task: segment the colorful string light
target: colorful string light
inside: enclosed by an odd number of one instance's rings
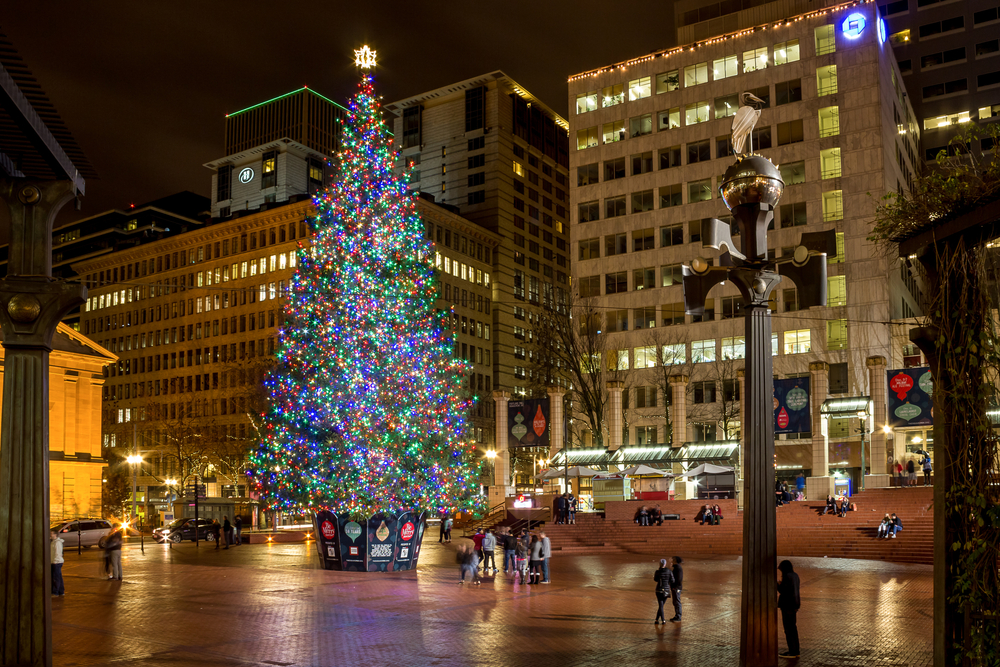
[[[281,329],[276,368],[265,383],[272,397],[262,443],[252,455],[253,482],[268,509],[297,513],[327,509],[359,517],[414,509],[451,512],[481,510],[485,501],[479,492],[479,466],[468,438],[466,416],[470,402],[462,387],[469,366],[455,356],[449,313],[436,312],[433,306],[437,290],[431,241],[427,240],[406,175],[399,177],[392,168],[398,157],[380,111],[371,74],[364,74],[344,122],[336,176],[329,187],[313,199],[318,213],[312,220],[312,247],[301,249],[285,312],[286,325]]]

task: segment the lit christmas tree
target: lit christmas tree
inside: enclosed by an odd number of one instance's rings
[[[326,510],[358,517],[409,510],[447,511],[480,510],[484,501],[478,487],[479,467],[466,436],[468,402],[461,388],[466,365],[453,354],[454,341],[448,325],[451,313],[435,313],[434,253],[407,187],[408,177],[394,174],[395,151],[374,92],[372,76],[365,71],[346,118],[334,182],[314,200],[319,214],[312,220],[312,246],[299,252],[297,272],[291,282],[275,369],[267,383],[272,402],[261,447],[253,454],[255,483],[269,509],[296,513]]]

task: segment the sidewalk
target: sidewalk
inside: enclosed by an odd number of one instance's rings
[[[98,579],[99,552],[68,553],[64,567],[67,595],[53,599],[55,666],[95,665],[160,666],[406,666],[603,667],[674,665],[712,667],[738,664],[740,563],[733,557],[685,561],[684,622],[656,627],[652,574],[659,560],[650,556],[617,554],[558,556],[552,561],[552,586],[516,586],[502,575],[484,580],[482,587],[459,586],[453,550],[428,539],[417,572],[370,574],[321,571],[313,544],[246,545],[218,551],[211,547],[147,545],[144,556],[135,542],[123,552],[124,583]],[[801,660],[782,664],[841,667],[881,664],[916,667],[931,666],[931,569],[926,566],[832,559],[793,559],[802,580],[802,609],[798,616],[803,649]]]

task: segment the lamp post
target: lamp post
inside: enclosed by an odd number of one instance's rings
[[[137,477],[138,465],[142,462],[142,458],[139,454],[128,455],[126,461],[132,466],[133,472],[132,501],[132,517],[134,518],[137,514]]]
[[[865,410],[861,410],[856,413],[860,422],[858,431],[861,436],[861,489],[865,490],[866,462],[866,454],[865,450],[866,436],[868,432],[867,425],[867,414]]]

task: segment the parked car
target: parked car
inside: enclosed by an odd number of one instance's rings
[[[184,540],[194,541],[196,528],[198,539],[213,542],[215,538],[210,530],[212,519],[198,519],[197,524],[194,518],[179,518],[164,526],[153,530],[152,537],[161,544],[167,540],[178,543]]]
[[[102,537],[108,533],[113,527],[111,522],[98,518],[79,518],[50,524],[50,530],[57,532],[65,542],[64,548],[69,549],[79,544],[86,548],[97,545]]]

